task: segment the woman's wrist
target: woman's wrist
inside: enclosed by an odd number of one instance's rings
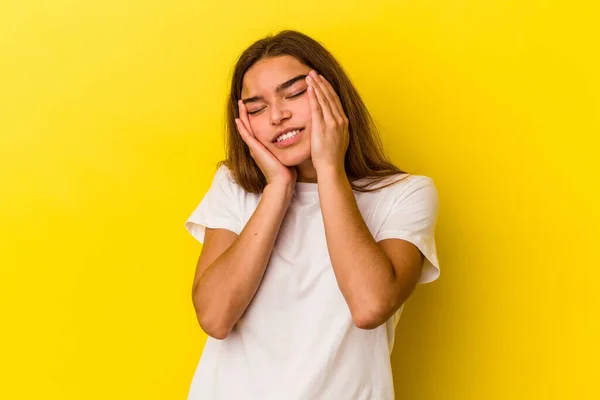
[[[321,181],[323,180],[327,180],[343,178],[347,178],[344,166],[342,164],[341,166],[331,165],[332,166],[327,166],[317,169],[317,179]]]
[[[293,195],[295,186],[295,182],[289,183],[278,183],[274,182],[266,185],[263,191],[263,195],[267,194],[267,196],[271,196],[283,198],[289,202]]]

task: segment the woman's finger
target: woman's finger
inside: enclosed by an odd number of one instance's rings
[[[331,122],[336,120],[332,112],[331,108],[327,99],[321,87],[321,84],[318,79],[316,79],[309,75],[309,84],[315,89],[314,92],[318,100],[322,113],[323,117],[325,121]]]
[[[251,128],[248,115],[246,106],[245,105],[242,100],[239,100],[238,103],[240,119],[244,124],[247,131],[250,136],[254,137],[254,134]]]
[[[326,88],[330,94],[330,98],[334,99],[333,100],[333,104],[336,106],[338,113],[341,117],[345,117],[345,113],[340,99],[332,85],[327,80],[324,76],[320,75],[320,78],[324,84]]]
[[[250,134],[246,128],[244,123],[238,118],[235,119],[235,120],[238,132],[240,133],[240,135],[251,151],[253,146],[252,139],[253,139]]]
[[[331,114],[333,119],[338,122],[342,119],[334,97],[335,93],[331,93],[331,92],[325,82],[325,78],[321,75],[317,75],[319,76],[315,79],[318,83],[320,89],[323,96],[326,100]]]
[[[322,110],[315,92],[315,88],[309,84],[307,91],[308,91],[310,112],[311,114],[311,126],[316,127],[323,126],[324,122]]]

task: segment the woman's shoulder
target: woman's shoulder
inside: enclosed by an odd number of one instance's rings
[[[260,194],[252,193],[245,190],[238,182],[235,177],[235,174],[231,168],[225,163],[220,163],[217,168],[214,180],[219,183],[223,189],[241,201],[251,201],[253,205],[260,196]]]
[[[236,181],[233,173],[227,165],[223,163],[219,163],[216,167],[216,170],[213,174],[211,186],[213,190],[217,190],[230,196],[238,196],[242,194],[243,190]]]
[[[223,185],[226,185],[236,189],[242,189],[240,185],[236,182],[235,176],[232,170],[226,163],[221,163],[217,165],[217,169],[214,175],[214,179],[219,182]]]
[[[352,182],[360,186],[367,185],[366,188],[370,190],[390,192],[394,192],[401,191],[413,185],[433,185],[433,179],[427,175],[423,175],[406,173],[398,173],[380,177],[366,177]]]

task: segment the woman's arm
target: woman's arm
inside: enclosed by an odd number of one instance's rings
[[[411,243],[400,239],[391,239],[376,243],[364,221],[358,207],[349,181],[345,172],[345,157],[349,144],[349,122],[337,93],[326,79],[312,70],[307,78],[311,116],[311,158],[317,172],[320,201],[329,253],[338,285],[350,309],[355,325],[365,329],[372,329],[382,324],[397,310],[413,291],[420,275],[423,263],[423,258],[418,248]]]
[[[213,232],[207,234],[198,265],[192,291],[193,302],[199,323],[205,332],[216,339],[225,339],[243,314],[257,291],[263,277],[282,222],[293,194],[293,187],[277,184],[269,184],[265,188],[257,208],[240,234],[227,249],[219,254],[211,249],[219,247],[217,243],[212,243]]]
[[[319,195],[329,253],[336,278],[341,291],[350,309],[355,325],[364,329],[374,329],[389,319],[411,294],[417,284],[423,264],[423,256],[414,244],[398,239],[391,239],[376,243],[364,221],[357,205],[352,189],[343,169],[331,169],[318,171]]]

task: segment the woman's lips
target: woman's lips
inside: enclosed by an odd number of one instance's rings
[[[298,141],[303,133],[305,129],[303,127],[296,135],[288,139],[281,141],[275,141],[274,143],[277,148],[284,148],[292,145]]]

